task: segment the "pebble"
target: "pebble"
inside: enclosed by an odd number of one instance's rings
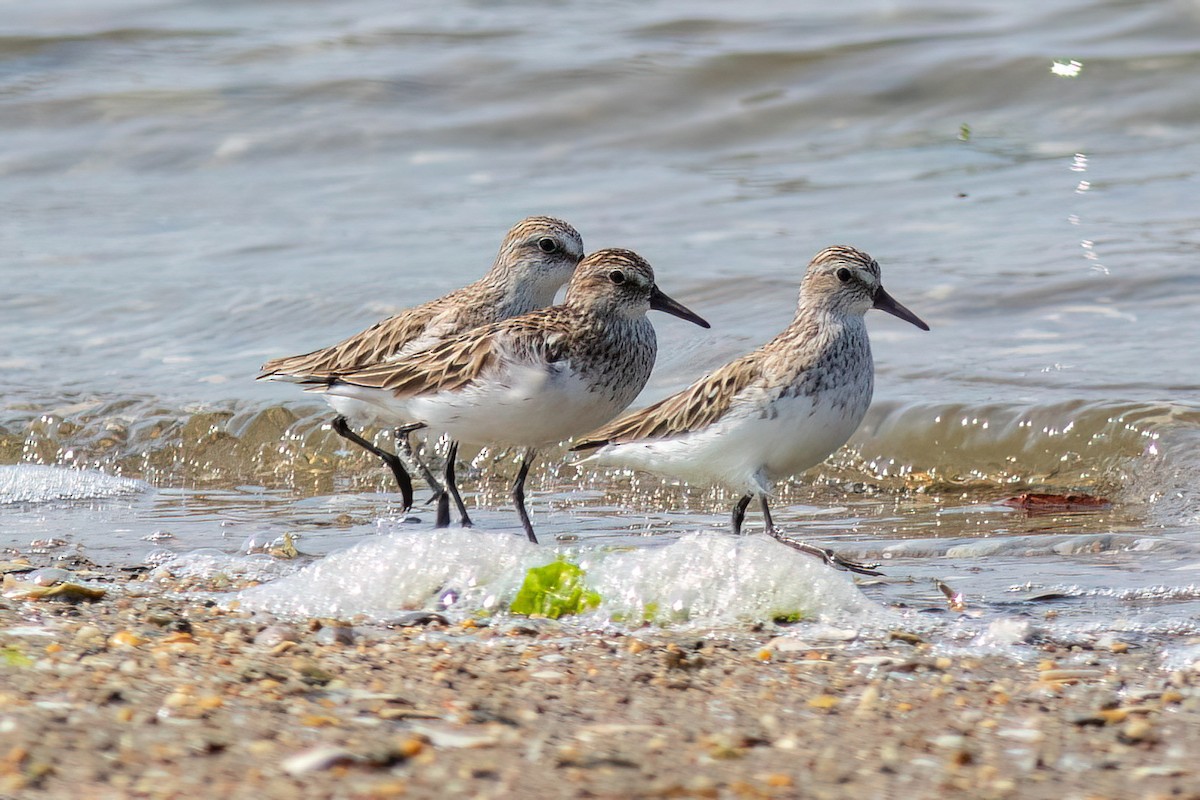
[[[303,681],[311,685],[319,686],[323,686],[330,683],[335,676],[318,663],[309,659],[299,659],[294,663],[294,668]]]
[[[1017,728],[998,730],[995,735],[1003,738],[1027,744],[1035,744],[1045,740],[1045,734],[1041,731],[1034,728]]]
[[[448,618],[441,614],[427,611],[411,611],[397,614],[387,618],[383,624],[390,627],[413,627],[434,624],[449,626],[450,622]]]
[[[300,633],[293,625],[275,624],[265,628],[255,636],[254,643],[262,647],[274,648],[285,642],[295,643],[300,640]]]
[[[769,773],[761,777],[762,782],[772,788],[791,788],[795,782],[792,776],[786,773]]]
[[[319,746],[284,759],[280,764],[284,771],[293,776],[297,776],[316,771],[325,770],[337,765],[352,762],[357,759],[354,753],[344,748],[333,746]]]
[[[884,655],[878,656],[864,656],[853,659],[851,663],[868,667],[875,667],[886,666],[897,663],[903,660],[894,656]]]
[[[1120,733],[1118,738],[1125,743],[1137,743],[1157,740],[1153,724],[1149,720],[1140,717],[1131,720],[1124,725]]]
[[[1072,682],[1095,679],[1104,677],[1106,673],[1102,670],[1083,668],[1077,669],[1047,669],[1040,672],[1039,679],[1044,682]]]
[[[435,747],[444,747],[453,749],[490,747],[502,741],[501,725],[490,725],[456,726],[431,722],[429,723],[412,723],[411,728],[412,733],[422,736]]]
[[[74,577],[73,573],[65,569],[50,567],[46,567],[29,572],[26,576],[26,580],[38,586],[52,586],[58,583],[63,583],[72,581]]]
[[[839,628],[828,625],[814,623],[801,629],[796,630],[786,635],[778,636],[766,643],[765,648],[781,653],[806,651],[816,646],[847,643],[856,640],[860,633],[853,629]]]
[[[867,686],[863,691],[860,697],[856,712],[859,715],[866,715],[874,709],[879,703],[880,697],[879,686],[873,683]]]
[[[331,626],[324,626],[315,633],[313,638],[316,643],[323,646],[340,645],[349,645],[353,644],[355,639],[353,630],[350,626],[335,625]]]
[[[1185,776],[1189,774],[1189,770],[1183,767],[1175,766],[1159,765],[1161,766],[1153,766],[1139,767],[1134,770],[1131,776],[1136,780],[1140,780],[1148,778],[1168,778],[1172,777]]]
[[[82,625],[75,633],[74,637],[75,641],[81,644],[86,644],[95,641],[102,640],[104,637],[103,632],[97,627],[93,625]]]
[[[805,651],[813,647],[810,642],[791,636],[780,636],[771,640],[765,645],[765,649],[779,653],[783,653]]]
[[[146,640],[131,631],[125,630],[114,633],[108,640],[108,647],[111,649],[132,649],[144,644]]]
[[[556,626],[550,620],[529,618],[507,623],[500,628],[500,633],[511,635],[538,635],[554,628]]]
[[[933,738],[930,742],[933,746],[943,749],[962,749],[966,743],[966,737],[955,734],[945,734]]]

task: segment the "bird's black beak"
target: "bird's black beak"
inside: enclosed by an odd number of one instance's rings
[[[893,298],[881,286],[875,291],[873,307],[886,312],[908,322],[925,331],[930,331],[929,326],[912,312]]]
[[[708,322],[678,302],[669,297],[655,285],[651,292],[649,304],[651,309],[662,311],[691,322],[706,329],[711,327]]]

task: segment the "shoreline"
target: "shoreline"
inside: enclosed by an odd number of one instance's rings
[[[706,633],[666,628],[584,633],[550,621],[515,617],[451,622],[435,614],[412,613],[402,628],[324,620],[283,621],[224,608],[188,593],[202,587],[140,572],[78,564],[80,578],[107,591],[95,602],[0,598],[0,732],[0,797],[684,797],[1199,797],[1193,751],[1200,724],[1200,671],[1163,669],[1162,648],[1120,643],[1095,651],[1047,640],[1037,646],[1041,660],[992,654],[954,655],[910,632],[839,642],[804,623]]]

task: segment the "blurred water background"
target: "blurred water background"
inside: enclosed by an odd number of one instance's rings
[[[253,382],[263,360],[335,342],[384,316],[468,282],[486,270],[506,228],[527,213],[560,215],[581,230],[588,248],[629,246],[652,261],[662,287],[713,322],[708,333],[659,314],[660,364],[639,406],[772,337],[791,317],[802,268],[821,246],[853,243],[879,259],[888,291],[933,325],[929,334],[879,313],[868,317],[878,370],[875,406],[856,438],[825,465],[781,488],[777,522],[918,581],[876,590],[886,602],[935,602],[934,575],[986,603],[1057,593],[1066,624],[1190,631],[1200,606],[1200,364],[1195,310],[1200,306],[1200,2],[856,0],[834,4],[614,2],[223,2],[47,0],[1,6],[0,56],[0,464],[88,468],[146,482],[130,494],[20,466],[0,473],[0,547],[80,549],[95,560],[125,563],[203,548],[242,554],[291,532],[305,553],[326,554],[395,528],[429,526],[431,513],[404,524],[387,473],[326,430],[326,410],[291,386]],[[653,546],[726,523],[730,493],[642,476],[578,473],[551,452],[532,478],[531,512],[546,541]],[[481,526],[499,536],[520,530],[505,498],[514,459],[484,451],[463,480]],[[1111,501],[1100,510],[1032,515],[997,502],[1025,491],[1088,493]]]

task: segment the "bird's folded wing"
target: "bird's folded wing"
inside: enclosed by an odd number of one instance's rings
[[[545,324],[556,322],[549,308],[539,312],[475,328],[432,347],[409,356],[336,376],[334,382],[386,390],[398,397],[407,397],[434,392],[458,390],[473,382],[490,369],[516,363],[532,365],[549,363],[563,358],[555,325]],[[531,315],[546,319],[542,325],[528,325]]]
[[[680,392],[642,409],[622,416],[605,426],[587,435],[573,445],[572,450],[585,450],[605,445],[643,440],[664,439],[698,430],[720,419],[729,411],[739,393],[754,383],[759,376],[759,355],[757,351],[719,368]]]

